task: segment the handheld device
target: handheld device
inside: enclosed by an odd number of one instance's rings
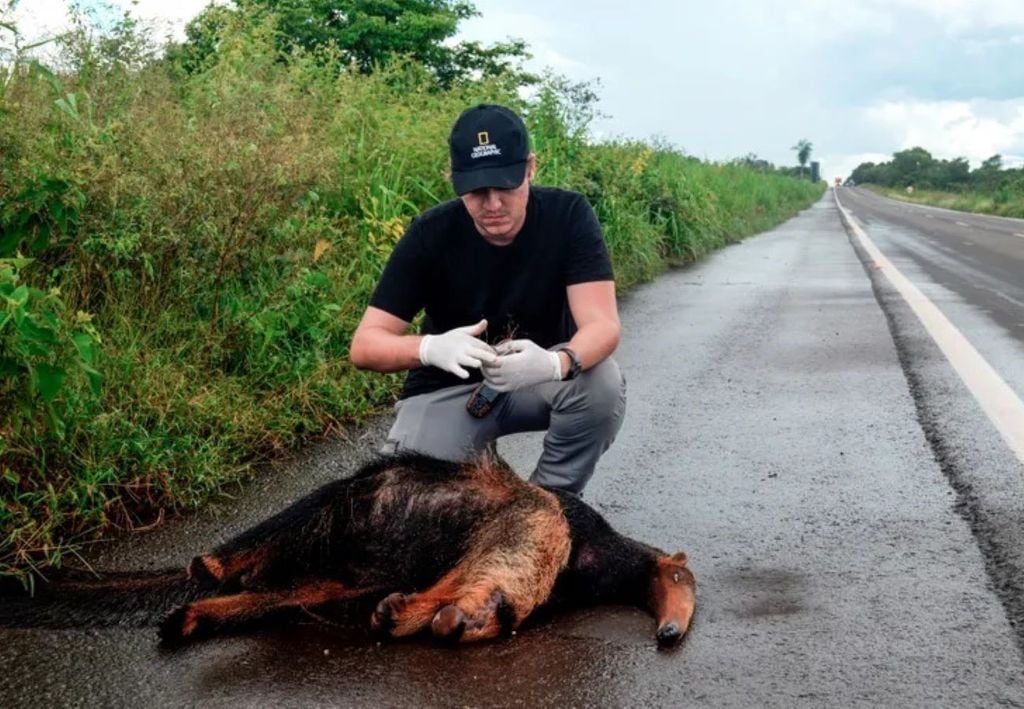
[[[488,415],[502,394],[488,386],[486,382],[481,382],[471,393],[466,403],[466,410],[473,416],[477,418],[482,418]]]

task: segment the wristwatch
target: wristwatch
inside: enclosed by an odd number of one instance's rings
[[[582,369],[581,362],[578,356],[573,350],[566,346],[558,348],[557,352],[564,352],[568,355],[570,362],[569,368],[563,380],[571,380],[575,378],[581,373]]]

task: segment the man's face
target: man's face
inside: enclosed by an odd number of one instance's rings
[[[525,221],[530,184],[535,174],[535,158],[531,155],[528,161],[526,174],[522,184],[512,189],[486,188],[461,195],[461,199],[471,217],[478,232],[490,243],[500,246],[510,245],[522,228]]]

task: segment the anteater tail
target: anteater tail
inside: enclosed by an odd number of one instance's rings
[[[169,570],[97,574],[79,571],[62,571],[50,582],[38,582],[32,593],[8,588],[0,589],[0,628],[89,628],[119,626],[132,627],[156,626],[172,608],[205,595],[198,583],[189,579],[183,570]]]

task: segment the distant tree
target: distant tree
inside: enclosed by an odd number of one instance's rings
[[[984,190],[993,190],[999,187],[1006,176],[1003,174],[1002,165],[1002,156],[999,154],[995,154],[981,163],[981,165],[971,175],[971,182],[976,188]]]
[[[979,168],[981,170],[989,170],[998,171],[1002,169],[1002,158],[1001,154],[996,154],[982,162]]]
[[[968,160],[963,157],[958,157],[951,160],[940,160],[935,162],[930,170],[925,174],[924,179],[928,186],[941,189],[945,188],[959,191],[970,183],[970,166]]]
[[[813,149],[812,143],[806,139],[801,139],[791,149],[797,152],[797,159],[800,165],[802,173],[809,159]]]
[[[175,53],[183,68],[191,72],[202,66],[217,49],[218,37],[231,15],[256,23],[271,13],[275,17],[280,49],[285,52],[296,46],[309,51],[328,46],[337,46],[346,62],[353,64],[363,73],[368,73],[400,56],[409,56],[430,69],[440,84],[447,86],[459,79],[517,74],[527,84],[535,78],[519,70],[519,64],[528,54],[525,43],[517,40],[485,46],[477,42],[452,42],[460,23],[479,14],[471,3],[460,0],[233,0],[233,6],[210,5],[186,27],[187,42]]]
[[[172,65],[190,74],[200,71],[207,61],[215,59],[221,35],[225,29],[239,14],[237,10],[224,6],[211,3],[185,26],[186,41],[182,44],[169,46],[167,55]]]
[[[736,158],[731,161],[732,164],[739,165],[760,172],[767,173],[775,171],[775,166],[769,161],[759,157],[754,153],[749,153],[742,157]]]
[[[933,168],[934,158],[928,151],[920,147],[914,147],[893,154],[893,159],[891,163],[893,173],[893,177],[900,186],[906,186],[913,185],[924,186],[926,181],[922,178]]]
[[[893,183],[893,177],[890,163],[876,164],[872,162],[861,163],[851,174],[850,177],[857,184],[876,184],[884,186],[891,186]]]
[[[919,146],[894,153],[891,161],[878,164],[870,162],[861,163],[851,173],[850,178],[859,184],[875,184],[888,187],[902,187],[913,185],[947,191],[961,191],[965,189],[972,189],[989,194],[999,194],[1003,191],[1018,189],[1016,185],[1024,185],[1024,169],[1002,169],[1002,155],[994,155],[982,162],[978,168],[972,171],[968,160],[961,156],[951,160],[935,159],[930,152]]]

